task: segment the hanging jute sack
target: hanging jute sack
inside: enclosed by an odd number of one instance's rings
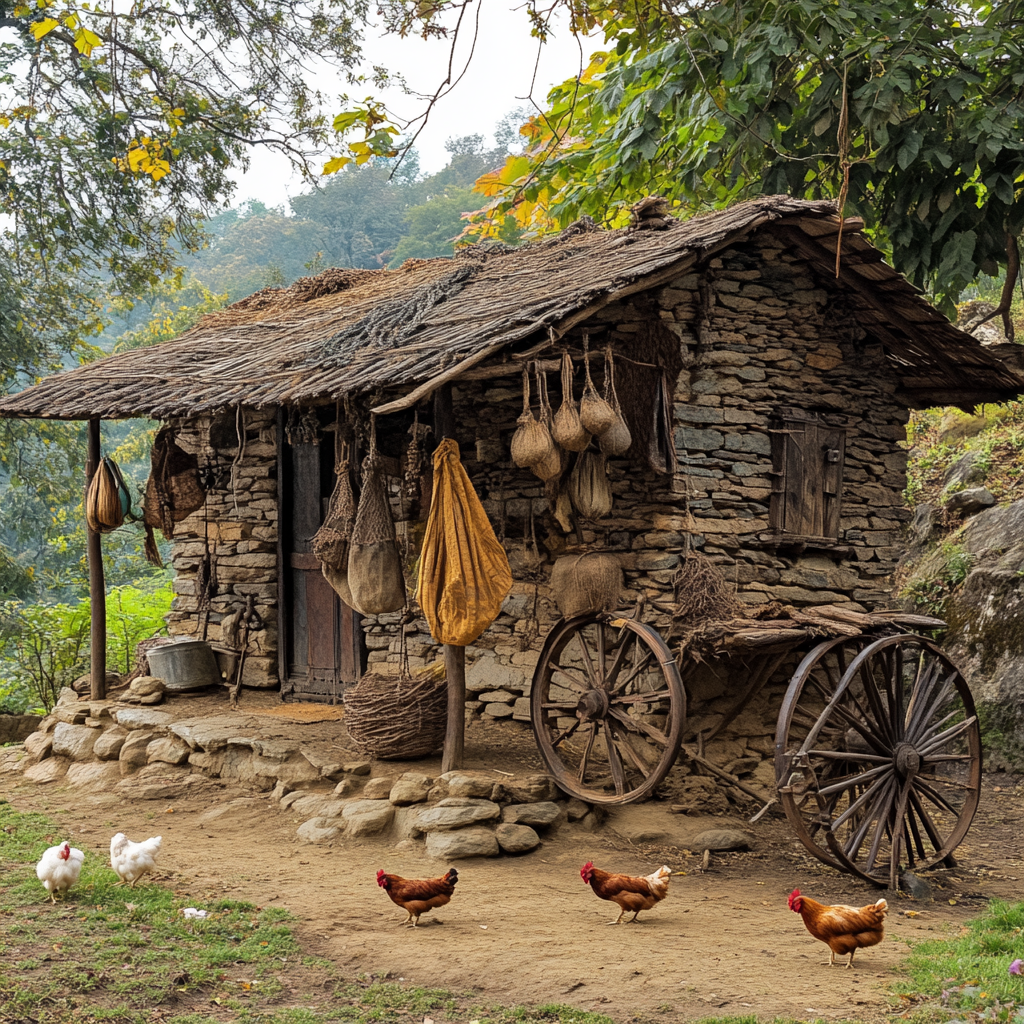
[[[114,460],[104,456],[100,462],[89,486],[86,499],[86,515],[89,528],[95,533],[109,533],[123,524],[131,509],[131,497],[118,466]]]
[[[581,614],[614,610],[619,603],[624,583],[623,572],[620,560],[616,555],[608,553],[566,554],[555,561],[551,577],[551,592],[563,617],[568,618]]]
[[[552,442],[550,453],[543,459],[530,467],[532,473],[544,482],[553,481],[561,475],[564,467],[562,450]],[[539,422],[547,428],[550,436],[553,419],[547,389],[546,375],[538,371],[537,376],[537,388],[540,406]]]
[[[610,345],[605,354],[605,398],[615,412],[615,422],[599,439],[599,446],[605,454],[613,456],[623,456],[632,445],[632,436],[623,416],[616,391],[614,361]]]
[[[580,454],[570,476],[567,490],[573,506],[582,518],[590,520],[600,519],[610,514],[613,501],[611,486],[607,475],[606,458],[603,454],[588,451]]]
[[[363,463],[363,484],[349,546],[348,571],[348,585],[351,597],[350,606],[364,615],[398,611],[406,602],[406,593],[400,554],[388,500],[382,462],[376,449],[375,434],[371,433],[370,451]]]
[[[589,358],[588,338],[584,336],[584,343],[585,387],[580,403],[580,417],[582,425],[590,434],[599,437],[612,427],[616,418],[615,412],[611,405],[598,394],[591,378]]]
[[[550,458],[552,452],[556,450],[547,424],[535,418],[530,407],[530,390],[528,370],[523,368],[523,412],[517,421],[519,425],[511,440],[511,454],[513,462],[521,468],[528,468]]]
[[[422,549],[416,598],[436,642],[458,646],[470,645],[496,618],[512,585],[512,577],[506,553],[495,535],[481,503],[460,461],[458,443],[445,437],[435,451],[433,496]]]
[[[562,403],[554,417],[552,435],[555,442],[567,451],[579,452],[585,450],[590,441],[590,435],[581,423],[578,409],[574,399],[572,379],[573,375],[572,361],[568,352],[564,352],[562,356],[561,374],[562,392]]]

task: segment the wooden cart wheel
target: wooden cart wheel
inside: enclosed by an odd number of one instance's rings
[[[812,791],[811,780],[798,756],[810,731],[817,722],[823,710],[833,698],[850,662],[868,642],[864,637],[842,637],[823,642],[812,649],[802,660],[792,676],[778,719],[775,748],[776,784],[781,804],[799,839],[819,860],[841,871],[845,869],[832,855],[826,840],[819,808]],[[825,785],[847,773],[850,762],[832,758],[816,768],[818,783]],[[794,759],[799,759],[801,764],[794,765]]]
[[[896,889],[902,865],[920,871],[941,863],[954,864],[951,855],[970,827],[980,796],[982,760],[980,730],[971,693],[960,671],[932,641],[916,635],[897,635],[872,642],[852,659],[831,697],[790,758],[790,775],[804,773],[797,785],[784,786],[792,797],[803,789],[816,803],[820,828],[831,855],[830,862],[875,884]]]
[[[564,792],[594,804],[624,804],[648,797],[676,762],[685,724],[685,693],[674,657],[656,630],[643,623],[602,613],[583,615],[557,622],[547,638],[534,675],[531,690],[531,718],[537,743],[548,769]]]

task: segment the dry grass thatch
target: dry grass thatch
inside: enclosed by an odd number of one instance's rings
[[[912,403],[997,401],[1024,391],[1024,381],[927,303],[859,233],[859,223],[847,220],[842,237],[842,269],[835,279],[835,245],[840,223],[832,204],[777,196],[758,198],[660,230],[574,231],[517,248],[482,244],[460,252],[454,260],[410,260],[397,270],[329,270],[284,289],[266,289],[209,316],[181,337],[144,350],[131,351],[48,378],[24,392],[0,399],[0,415],[74,419],[147,415],[163,419],[243,405],[252,407],[319,402],[378,391],[394,399],[443,374],[453,377],[488,358],[546,341],[549,327],[562,334],[610,302],[661,284],[760,229],[771,231],[781,245],[820,268],[819,285],[842,295],[870,336],[884,345],[890,371]]]

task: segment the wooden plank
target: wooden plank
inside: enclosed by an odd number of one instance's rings
[[[840,535],[846,436],[846,431],[822,426],[820,432],[823,448],[822,476],[823,488],[822,500],[823,504],[822,535],[838,539]]]
[[[87,523],[87,558],[89,573],[90,603],[90,696],[92,700],[103,700],[106,696],[106,631],[105,588],[101,535],[89,528]],[[100,419],[89,419],[87,436],[86,493],[100,465]]]

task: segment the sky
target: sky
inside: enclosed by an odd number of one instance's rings
[[[449,159],[443,144],[452,137],[480,134],[490,143],[495,125],[505,114],[518,107],[527,106],[538,52],[537,41],[531,37],[525,8],[513,5],[507,0],[481,0],[479,35],[468,71],[452,92],[438,102],[416,144],[422,171],[429,173],[442,169]],[[411,88],[431,95],[443,80],[447,69],[449,42],[435,39],[385,37],[369,28],[364,43],[367,68],[377,63],[403,75]],[[255,199],[271,207],[287,206],[288,197],[308,190],[309,186],[292,172],[286,158],[255,150],[249,171],[237,174],[238,186],[231,205]],[[557,26],[551,39],[541,48],[532,97],[542,106],[549,88],[577,74],[580,68],[580,48],[567,30]],[[411,119],[422,111],[424,102],[395,90],[384,95],[393,114]],[[465,64],[470,33],[465,32],[465,42],[460,34],[458,69]],[[601,47],[601,38],[583,39],[585,56]],[[328,81],[319,82],[325,94],[340,91]]]

